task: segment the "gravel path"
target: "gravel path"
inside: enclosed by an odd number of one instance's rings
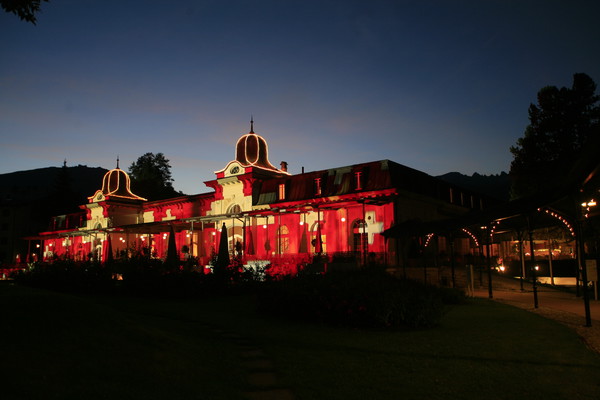
[[[585,311],[583,299],[565,291],[546,286],[538,286],[538,308],[534,308],[533,291],[532,285],[528,282],[524,282],[522,291],[520,281],[501,277],[493,277],[493,300],[512,305],[556,321],[567,326],[575,331],[586,345],[600,355],[600,301],[590,299],[591,326],[586,326]],[[480,288],[475,290],[474,297],[489,298],[488,288]]]

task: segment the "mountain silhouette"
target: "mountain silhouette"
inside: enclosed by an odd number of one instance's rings
[[[451,172],[443,175],[437,176],[437,178],[452,184],[495,198],[499,200],[508,201],[510,196],[510,176],[505,172],[495,175],[483,175],[475,173],[471,176],[465,175],[458,172]]]

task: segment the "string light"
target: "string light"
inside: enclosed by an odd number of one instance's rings
[[[426,235],[427,238],[424,246],[427,247],[428,247],[429,244],[434,235],[434,233],[430,233]]]
[[[590,207],[592,207],[596,206],[596,201],[593,199],[590,200],[590,201],[582,203],[581,205],[584,209],[585,207],[586,213],[584,214],[584,218],[589,218]]]
[[[567,229],[570,232],[571,236],[575,237],[575,232],[573,226],[563,217],[559,214],[555,212],[548,209],[543,209],[544,212],[549,215],[559,220]],[[542,211],[541,209],[538,209],[538,211]]]
[[[479,242],[476,236],[467,229],[465,228],[463,228],[462,231],[469,235],[472,240],[473,240],[477,247],[478,245],[479,247]]]

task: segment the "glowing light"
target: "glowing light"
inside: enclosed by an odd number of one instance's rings
[[[345,216],[344,218],[343,216],[341,219],[342,222],[345,222],[346,220]]]
[[[212,235],[215,236],[216,236],[216,232],[212,232]]]
[[[544,212],[549,215],[559,220],[567,229],[570,232],[571,236],[575,237],[575,234],[574,229],[568,221],[563,217],[557,213],[552,211],[548,209],[545,209]],[[541,212],[540,208],[537,210]]]
[[[588,212],[590,211],[590,207],[592,207],[596,206],[597,202],[593,199],[590,200],[590,201],[582,203],[582,207]],[[585,218],[589,218],[589,214],[585,212],[584,216]]]
[[[463,228],[462,231],[469,235],[474,242],[476,246],[479,246],[479,243],[477,237],[475,235],[465,228]]]
[[[540,269],[538,265],[537,265],[533,268],[537,271],[539,271],[539,269]]]
[[[263,228],[266,229],[267,227],[266,223],[265,225],[264,223]]]
[[[299,223],[300,225],[304,225],[304,221],[300,221]]]
[[[501,265],[499,268],[501,272],[505,272],[506,269],[504,265]]]
[[[495,222],[492,222],[492,225],[490,229],[489,234],[490,238],[493,237],[495,230],[499,224],[501,222],[497,221],[493,221]]]
[[[429,244],[434,235],[435,234],[431,233],[426,235],[427,237],[425,244],[425,247],[428,247]]]

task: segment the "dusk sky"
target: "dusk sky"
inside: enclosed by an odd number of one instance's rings
[[[448,172],[494,174],[510,170],[511,148],[529,123],[527,111],[540,88],[548,85],[571,86],[573,73],[584,72],[600,83],[600,1],[520,1],[496,0],[450,1],[286,1],[54,0],[43,4],[35,26],[0,10],[0,173],[68,164],[114,169],[118,155],[123,170],[145,152],[162,153],[170,160],[175,189],[191,194],[212,191],[203,184],[234,158],[234,146],[238,138],[249,131],[252,114],[256,132],[268,140],[270,161],[275,165],[287,160],[291,173],[324,169],[386,158],[435,176]]]

